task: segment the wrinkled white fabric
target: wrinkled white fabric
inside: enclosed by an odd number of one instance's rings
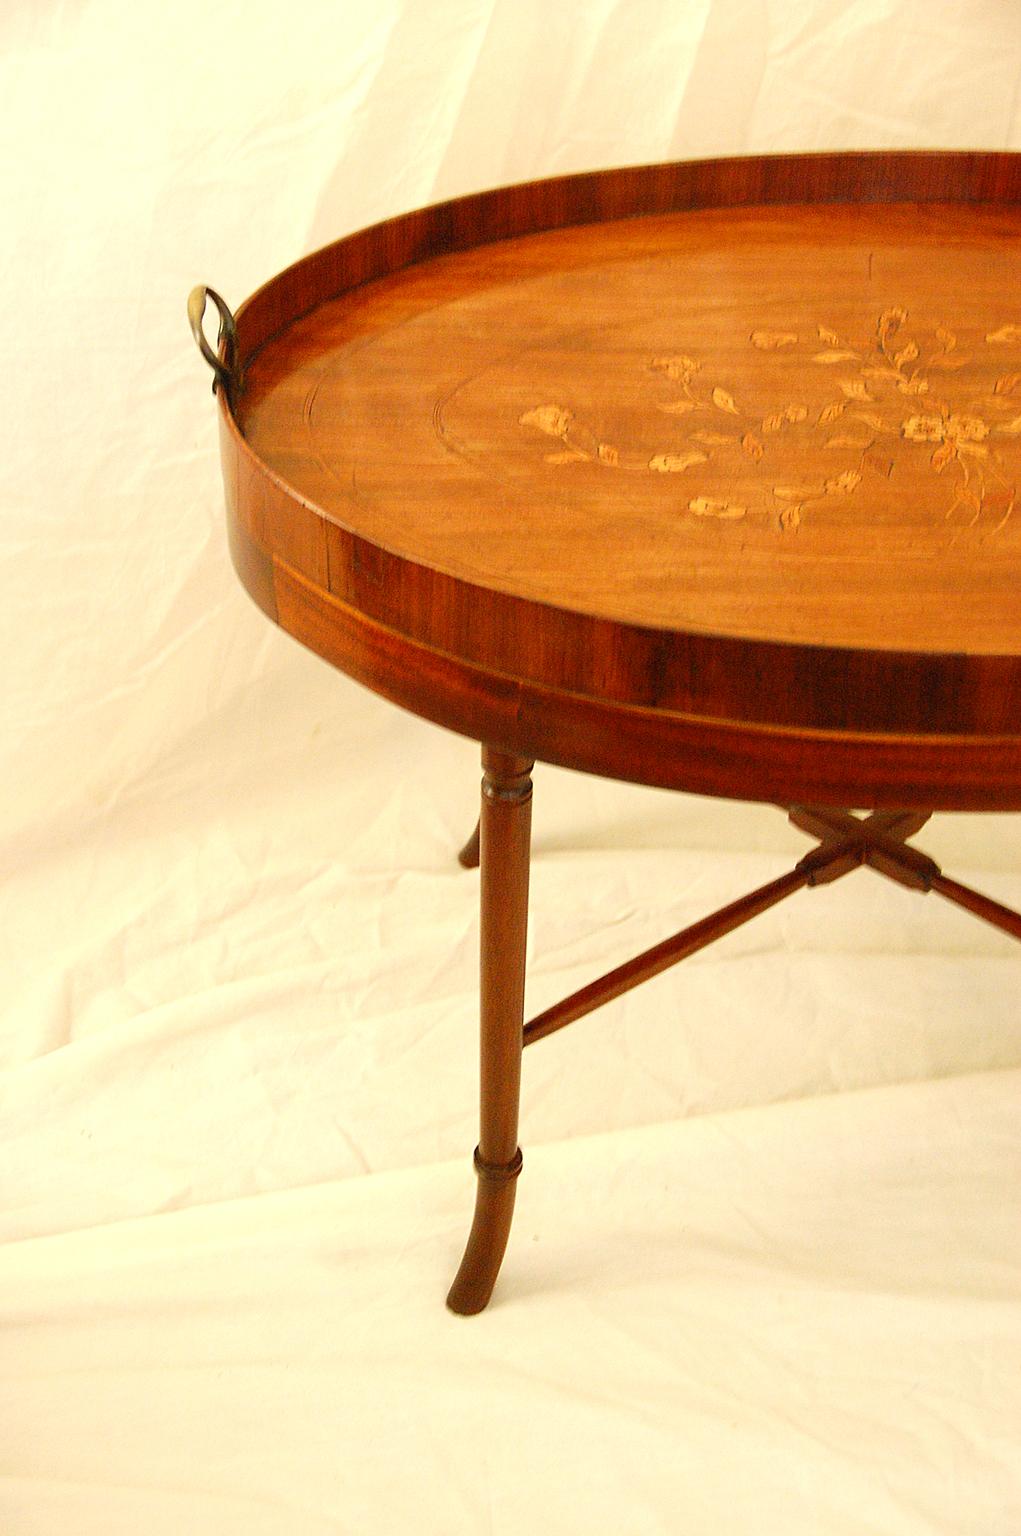
[[[566,0],[415,0],[143,6],[120,0],[9,0],[0,16],[4,450],[0,463],[0,953],[0,1530],[7,1536],[116,1533],[517,1532],[1015,1536],[1021,1525],[1020,956],[1008,940],[964,915],[863,873],[792,902],[526,1055],[519,1211],[496,1303],[470,1323],[441,1306],[469,1220],[476,1107],[477,880],[453,860],[476,815],[477,748],[375,700],[273,629],[242,593],[226,557],[210,377],[186,330],[184,298],[207,280],[234,304],[303,252],[380,217],[486,185],[619,163],[720,153],[876,146],[1021,148],[1021,18],[998,0],[805,0]],[[530,1012],[788,866],[807,845],[776,811],[614,785],[537,768],[529,975]],[[1019,904],[1016,817],[938,818],[919,840],[955,875]]]

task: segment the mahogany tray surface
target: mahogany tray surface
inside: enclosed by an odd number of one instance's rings
[[[224,464],[236,565],[253,594],[293,634],[369,685],[428,716],[505,749],[621,777],[714,793],[847,804],[1021,808],[1021,156],[863,153],[682,164],[594,174],[508,189],[418,212],[339,242],[275,278],[238,313],[242,387],[221,393]]]

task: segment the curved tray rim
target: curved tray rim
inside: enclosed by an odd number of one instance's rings
[[[1018,657],[811,647],[779,641],[734,641],[724,636],[688,636],[687,672],[708,678],[729,644],[736,650],[722,670],[754,677],[801,676],[801,686],[787,687],[785,708],[770,718],[729,699],[726,687],[681,698],[658,696],[650,685],[662,664],[654,654],[657,632],[609,620],[593,620],[596,633],[583,634],[569,611],[524,598],[496,603],[504,619],[516,603],[522,611],[506,625],[506,646],[481,651],[454,640],[465,611],[480,597],[493,606],[493,589],[437,571],[368,540],[299,493],[255,453],[221,393],[222,456],[231,518],[270,565],[245,555],[238,568],[247,585],[256,566],[264,570],[255,598],[280,621],[279,604],[266,602],[265,581],[273,588],[296,577],[371,625],[492,678],[494,692],[504,695],[509,679],[557,697],[583,697],[594,709],[605,708],[608,730],[626,738],[628,713],[701,721],[706,750],[728,730],[764,731],[794,776],[790,796],[819,778],[818,768],[799,773],[787,749],[793,733],[809,756],[822,751],[830,765],[815,798],[847,804],[853,786],[865,789],[859,743],[866,740],[900,765],[870,792],[896,804],[1021,805],[1021,719],[1018,734],[985,727],[979,715],[964,729],[932,728],[931,701],[952,681],[958,698],[988,699],[990,688],[1021,702],[1021,661]],[[269,340],[327,298],[436,254],[563,225],[688,208],[786,202],[903,201],[1021,202],[1021,153],[916,151],[849,152],[688,162],[587,173],[474,194],[392,219],[345,237],[298,261],[257,290],[237,313],[240,348],[246,365]],[[636,669],[605,689],[576,674],[551,677],[513,655],[513,645],[533,621],[547,628],[559,621],[598,660],[624,636],[635,649]],[[543,739],[541,757],[644,782],[662,782],[649,762],[629,757],[626,739],[609,759]],[[670,786],[716,793],[775,799],[771,776],[753,772],[741,790],[711,787],[723,774],[694,773],[690,766]],[[501,738],[479,705],[477,718],[452,727],[509,749],[529,751],[527,740]],[[335,648],[297,635],[344,670],[357,671]],[[831,688],[828,714],[818,682],[827,671],[846,686],[843,698]],[[876,695],[902,703],[898,714],[880,719],[873,706]],[[832,764],[835,750],[848,765],[843,789]],[[378,675],[368,685],[394,698],[396,692]],[[867,676],[845,692],[857,662]],[[952,751],[961,774],[937,762]],[[854,714],[855,688],[869,707]],[[400,688],[398,701],[414,709],[416,701]],[[418,711],[436,719],[435,703]],[[641,671],[647,686],[633,686]]]

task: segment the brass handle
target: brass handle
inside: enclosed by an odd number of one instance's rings
[[[189,323],[196,342],[203,356],[214,372],[213,390],[215,394],[218,383],[224,387],[230,401],[241,386],[241,373],[238,363],[238,336],[234,316],[223,298],[214,289],[199,284],[190,293],[187,305]],[[203,321],[207,300],[211,300],[219,314],[219,325],[216,348],[224,347],[223,359],[210,345],[203,330]]]

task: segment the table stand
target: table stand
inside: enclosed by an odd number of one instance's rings
[[[468,1315],[482,1311],[490,1300],[509,1237],[522,1154],[517,1142],[522,1050],[658,974],[803,888],[828,884],[859,868],[869,867],[897,883],[923,893],[933,891],[1020,941],[1021,915],[944,875],[936,861],[906,843],[930,820],[931,812],[880,810],[863,817],[844,810],[797,806],[787,808],[790,823],[819,841],[791,870],[616,968],[524,1023],[524,993],[533,762],[484,746],[480,821],[458,857],[464,867],[481,866],[480,899],[481,952],[480,957],[481,1086],[480,1141],[473,1158],[478,1181],[474,1216],[463,1259],[446,1301],[453,1312]]]
[[[868,866],[911,889],[936,892],[1019,939],[1021,917],[945,876],[910,840],[934,811],[1021,811],[1021,220],[1021,154],[853,151],[615,168],[477,193],[350,234],[275,275],[237,311],[203,284],[188,297],[189,324],[215,379],[230,553],[253,601],[292,637],[385,699],[484,745],[481,824],[459,857],[481,867],[481,1111],[475,1220],[448,1303],[465,1314],[488,1304],[508,1239],[521,1157],[517,1133],[522,1049],[707,945],[793,893]],[[523,1021],[532,761],[662,789],[779,805],[816,844],[793,869]],[[220,317],[215,348],[202,329],[208,303]]]

